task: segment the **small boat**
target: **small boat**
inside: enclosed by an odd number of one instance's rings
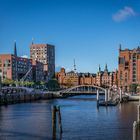
[[[130,101],[139,101],[140,99],[140,95],[134,95],[126,93],[124,94],[126,95],[130,98],[127,99]]]

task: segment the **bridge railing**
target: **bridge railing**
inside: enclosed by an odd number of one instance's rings
[[[97,89],[101,91],[105,92],[106,89],[98,86],[92,85],[80,85],[76,86],[59,91],[62,93],[78,92],[88,92],[86,91],[91,92],[96,92],[97,90]]]

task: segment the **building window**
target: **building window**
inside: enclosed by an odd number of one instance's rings
[[[129,62],[125,62],[125,69],[128,69],[129,65]]]
[[[11,65],[11,61],[9,60],[5,60],[4,63],[4,67],[10,67]]]
[[[6,75],[7,75],[7,71],[4,71],[3,74]]]
[[[120,73],[120,80],[122,80],[122,70]]]
[[[0,67],[2,67],[2,60],[0,60]]]
[[[125,82],[127,82],[127,73],[125,73]]]
[[[123,57],[119,57],[119,64],[124,64],[125,60]]]

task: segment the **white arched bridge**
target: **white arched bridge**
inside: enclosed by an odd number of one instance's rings
[[[84,95],[89,94],[87,95],[93,94],[97,94],[97,101],[99,98],[99,94],[103,94],[105,95],[105,99],[106,101],[113,97],[113,95],[117,95],[117,89],[116,91],[112,89],[114,88],[107,88],[109,89],[101,87],[94,85],[78,85],[70,88],[69,88],[59,91],[59,95],[63,97],[73,96],[78,95]]]
[[[99,90],[103,92],[105,92],[106,89],[95,85],[79,85],[63,90],[62,93],[84,93],[82,92],[87,93],[96,93],[97,90]]]
[[[122,100],[122,91],[120,89],[110,88],[105,88],[94,85],[78,85],[76,86],[62,90],[58,92],[58,93],[60,97],[65,97],[79,95],[87,95],[85,94],[89,95],[96,94],[97,96],[97,101],[100,101],[99,96],[101,94],[105,96],[104,101],[105,102],[100,102],[98,103],[105,105],[103,104],[107,104],[105,103],[112,105],[117,104],[115,103]]]
[[[94,85],[79,85],[69,88],[59,91],[59,94],[62,96],[70,96],[74,95],[89,94],[98,94],[96,93],[105,94],[110,94],[108,95],[109,97],[111,93],[112,93],[116,92],[112,89],[111,88],[107,88],[109,89],[101,87]]]

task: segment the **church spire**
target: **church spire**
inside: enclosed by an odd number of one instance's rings
[[[101,72],[101,68],[99,64],[99,67],[98,72]]]
[[[106,63],[105,67],[105,71],[108,71],[108,68]]]
[[[119,53],[122,49],[122,45],[120,43],[119,48]]]
[[[14,42],[14,55],[17,56],[17,52],[16,43],[16,39]]]

